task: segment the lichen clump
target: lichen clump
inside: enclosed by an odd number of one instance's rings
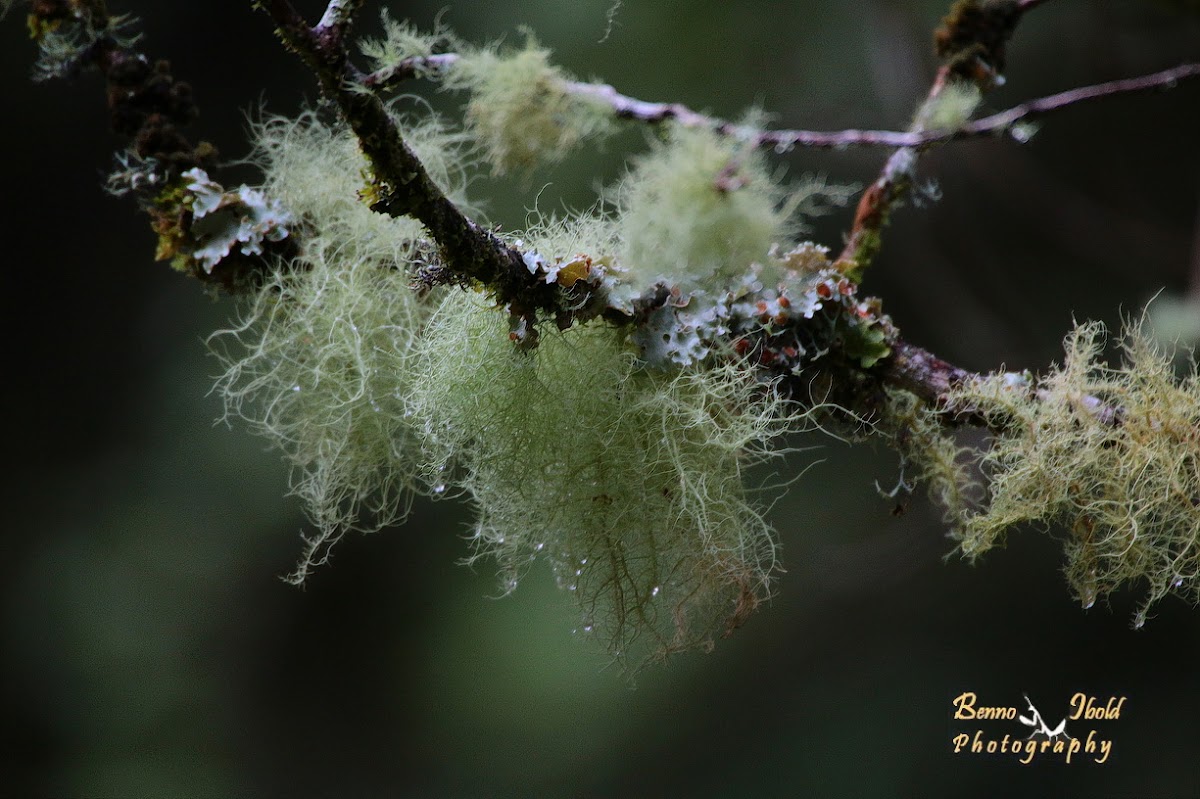
[[[265,194],[280,201],[303,234],[296,259],[283,263],[246,304],[239,324],[217,337],[227,368],[218,385],[231,415],[241,416],[278,445],[294,466],[293,486],[318,528],[293,579],[300,581],[347,529],[374,530],[402,519],[414,495],[467,497],[478,509],[474,557],[495,557],[505,591],[513,589],[534,560],[543,559],[582,609],[579,629],[627,664],[703,645],[739,626],[768,595],[777,566],[775,539],[743,477],[746,468],[781,451],[780,437],[809,421],[754,369],[742,368],[731,351],[671,369],[643,361],[627,330],[592,317],[562,332],[545,325],[536,348],[515,345],[508,311],[473,286],[413,289],[422,268],[423,230],[417,222],[374,214],[359,194],[370,183],[367,165],[350,136],[307,115],[298,121],[272,120],[258,126],[258,159],[266,172]],[[624,275],[604,254],[586,270],[570,251],[618,249],[622,225],[611,217],[582,216],[539,226],[530,245],[565,254],[544,261],[560,286],[586,279],[595,271]],[[451,170],[464,142],[433,122],[409,123],[408,140],[434,176],[462,206],[461,177]]]
[[[245,302],[238,325],[214,335],[214,343],[227,368],[216,387],[225,399],[227,415],[241,417],[280,447],[294,467],[291,489],[302,499],[317,530],[293,579],[302,581],[312,565],[325,559],[330,545],[347,529],[376,530],[405,516],[416,470],[411,453],[418,445],[405,418],[405,396],[416,334],[433,308],[410,289],[410,274],[423,228],[411,219],[393,219],[372,212],[357,197],[367,165],[350,134],[322,124],[310,113],[297,120],[271,119],[257,126],[259,159],[266,175],[265,194],[280,200],[306,232],[302,252],[294,262],[285,263]],[[452,160],[460,142],[431,120],[413,126],[410,140],[436,178],[453,194],[462,194]]]
[[[789,241],[792,230],[791,217],[797,203],[783,190],[777,176],[772,174],[763,155],[748,144],[703,129],[673,129],[667,142],[657,143],[641,158],[617,192],[623,235],[622,262],[628,265],[631,282],[641,290],[659,281],[689,289],[728,281],[745,274],[752,263],[764,263],[773,244]]]
[[[748,495],[741,476],[746,466],[769,455],[774,439],[803,422],[770,387],[734,365],[666,371],[648,369],[636,360],[621,332],[596,323],[544,334],[536,350],[529,353],[512,347],[503,318],[481,300],[457,294],[446,297],[423,338],[411,409],[424,434],[427,478],[436,484],[454,484],[471,495],[480,513],[474,536],[477,555],[494,556],[501,565],[505,588],[513,589],[533,559],[547,558],[561,586],[576,596],[583,610],[582,632],[601,638],[612,653],[635,661],[704,644],[738,626],[767,595],[776,564],[774,539],[759,507]]]
[[[1060,525],[1070,531],[1066,542],[1067,578],[1085,608],[1125,583],[1143,584],[1149,590],[1133,624],[1141,626],[1151,605],[1171,592],[1194,602],[1200,598],[1200,405],[1200,378],[1194,368],[1179,379],[1170,358],[1136,324],[1127,329],[1122,340],[1124,363],[1116,368],[1101,360],[1104,344],[1103,327],[1089,323],[1075,329],[1065,340],[1065,361],[1037,383],[1036,392],[1003,374],[962,388],[951,400],[960,406],[980,409],[1003,434],[997,436],[982,462],[990,483],[990,500],[983,510],[969,515],[958,531],[963,553],[974,558],[1000,541],[1005,531],[1018,524]]]
[[[471,96],[466,109],[468,128],[475,135],[495,173],[500,174],[515,170],[528,170],[539,164],[551,164],[561,161],[581,140],[609,132],[613,127],[612,112],[591,99],[570,94],[564,88],[570,77],[560,68],[550,63],[548,50],[539,46],[532,37],[528,37],[524,48],[509,52],[498,48],[466,49],[444,76],[443,84],[447,89],[468,91]]]

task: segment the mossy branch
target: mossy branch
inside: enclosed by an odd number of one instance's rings
[[[971,122],[983,92],[1000,82],[1007,42],[1022,15],[1043,0],[959,0],[934,38],[943,64],[908,131],[774,131],[718,120],[678,104],[648,103],[566,76],[532,38],[515,53],[488,48],[441,54],[406,26],[388,26],[389,41],[372,45],[384,65],[366,74],[350,61],[349,44],[360,0],[333,0],[311,28],[288,0],[260,0],[285,44],[308,65],[345,125],[325,125],[314,115],[258,123],[255,133],[264,186],[226,191],[208,175],[215,151],[188,143],[176,129],[196,115],[188,89],[132,49],[132,40],[100,0],[37,0],[30,21],[48,74],[64,75],[95,64],[107,77],[114,127],[135,139],[109,183],[115,193],[135,193],[154,218],[161,253],[200,277],[247,291],[241,320],[213,337],[229,346],[219,387],[228,409],[274,440],[296,467],[293,486],[319,527],[294,578],[299,581],[346,529],[373,529],[403,518],[414,493],[470,495],[477,507],[476,552],[497,559],[511,591],[531,560],[543,557],[618,658],[639,645],[657,655],[705,645],[736,628],[769,593],[778,568],[772,532],[742,477],[746,466],[779,455],[785,434],[824,425],[886,439],[941,504],[964,553],[975,557],[1021,520],[1069,525],[1072,582],[1084,603],[1128,580],[1147,580],[1153,601],[1170,592],[1196,596],[1200,494],[1196,376],[1181,380],[1135,326],[1126,334],[1127,365],[1100,364],[1098,328],[1081,328],[1067,340],[1067,360],[1044,376],[971,373],[905,341],[877,298],[859,296],[859,280],[876,253],[889,215],[911,190],[921,152],[938,143],[1015,131],[1017,123],[1089,100],[1166,86],[1200,74],[1197,64],[1051,95]],[[602,198],[612,209],[541,222],[519,236],[479,225],[457,178],[469,136],[497,172],[555,162],[581,141],[607,133],[615,117],[662,125],[665,133]],[[835,192],[814,183],[787,188],[768,164],[764,145],[896,147],[878,179],[862,197],[842,256],[799,238],[798,211]],[[450,130],[437,118],[401,119],[380,95],[399,80],[437,73],[447,86],[472,92],[463,129]],[[951,434],[962,425],[985,427],[995,438],[989,453],[961,449]],[[981,461],[991,493],[982,495],[966,462]]]

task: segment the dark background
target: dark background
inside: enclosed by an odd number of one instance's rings
[[[5,469],[0,594],[0,794],[71,796],[392,795],[983,796],[1200,797],[1200,618],[1180,600],[1163,601],[1145,630],[1130,631],[1135,590],[1085,612],[1069,597],[1054,536],[1026,530],[973,567],[952,556],[936,513],[920,498],[899,518],[872,487],[896,479],[894,456],[817,437],[785,469],[814,465],[773,511],[787,567],[774,602],[711,655],[685,656],[640,674],[636,689],[572,636],[573,610],[543,571],[502,601],[492,574],[455,565],[466,552],[463,507],[420,503],[403,528],[346,540],[303,591],[278,581],[296,562],[304,523],[278,455],[243,430],[214,426],[220,403],[207,392],[217,368],[202,341],[233,308],[152,260],[153,238],[142,215],[99,189],[117,141],[108,133],[98,77],[34,86],[27,79],[34,55],[18,13],[0,23],[0,236],[3,273]],[[921,168],[943,190],[940,202],[899,212],[867,282],[911,339],[970,369],[1046,367],[1074,318],[1117,322],[1162,289],[1182,293],[1198,251],[1200,83],[1158,95],[1119,98],[1054,116],[1028,146],[981,140],[933,152]],[[609,0],[452,4],[443,19],[464,37],[480,42],[531,25],[567,69],[648,99],[675,99],[728,116],[758,102],[789,128],[903,127],[934,73],[928,35],[945,9],[942,2],[722,2],[626,0],[603,44]],[[204,115],[194,130],[234,158],[245,154],[245,113],[259,105],[289,113],[314,96],[313,82],[246,2],[112,2],[143,17],[147,53],[166,56],[194,87]],[[1029,15],[1010,48],[1009,83],[987,99],[992,110],[1071,86],[1148,72],[1200,56],[1199,20],[1148,2],[1055,0]],[[989,704],[1020,705],[1025,691],[1054,724],[1075,691],[1128,697],[1120,721],[1095,723],[1116,748],[1105,766],[950,754],[951,735],[974,727],[951,721],[950,699],[967,689]],[[540,207],[587,203],[595,181],[620,175],[624,146],[643,142],[638,132],[525,181],[478,180],[494,221],[517,227],[540,189]],[[793,174],[823,172],[833,181],[867,183],[884,152],[796,153],[782,160]],[[837,248],[850,209],[815,222],[815,236]],[[442,0],[394,8],[428,26]],[[988,733],[1022,735],[1022,726],[995,722]],[[300,4],[315,21],[320,2]]]

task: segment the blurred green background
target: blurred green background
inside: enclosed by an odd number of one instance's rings
[[[892,455],[817,437],[782,470],[814,465],[773,510],[787,569],[774,602],[710,655],[685,656],[640,674],[635,688],[571,634],[575,614],[547,571],[533,573],[514,596],[498,600],[494,575],[455,565],[466,553],[464,508],[420,503],[403,528],[346,540],[303,591],[280,582],[298,557],[304,524],[279,457],[243,430],[220,427],[203,337],[230,317],[232,306],[152,261],[153,240],[142,215],[99,189],[114,148],[97,76],[33,87],[27,79],[34,52],[17,13],[0,24],[0,96],[4,110],[0,229],[4,248],[5,407],[4,556],[0,560],[0,795],[90,796],[371,795],[420,796],[1199,796],[1200,616],[1177,600],[1164,601],[1145,630],[1130,631],[1136,591],[1085,612],[1072,601],[1060,576],[1061,554],[1051,536],[1028,530],[974,568],[953,557],[935,511],[919,498],[899,517],[872,487],[896,480]],[[1054,359],[1073,317],[1117,322],[1161,289],[1182,293],[1199,251],[1200,84],[1161,95],[1117,98],[1052,117],[1029,146],[986,140],[941,148],[922,163],[943,199],[898,213],[865,289],[880,296],[908,338],[968,368],[1040,368]],[[674,99],[727,116],[760,104],[784,127],[903,127],[934,71],[928,40],[945,2],[714,2],[710,0],[625,0],[606,38],[611,0],[451,4],[442,19],[475,42],[532,27],[567,69],[647,99]],[[246,2],[111,2],[144,18],[146,52],[172,58],[176,74],[193,84],[204,115],[193,130],[232,158],[245,154],[245,113],[259,105],[290,113],[315,96],[314,83]],[[1143,0],[1054,0],[1030,15],[1012,43],[1007,85],[987,98],[992,109],[1077,85],[1147,72],[1200,57],[1200,20]],[[1020,705],[1025,691],[1054,724],[1074,691],[1129,696],[1120,721],[1096,724],[1116,742],[1107,765],[952,755],[951,699],[967,689],[993,704]],[[624,148],[642,145],[635,130],[605,148],[524,180],[477,180],[493,222],[520,227],[530,206],[585,205],[597,183],[620,176]],[[884,152],[794,153],[780,160],[794,176],[813,171],[862,186],[875,175]],[[816,238],[837,248],[850,208],[813,222]],[[431,25],[442,1],[393,6],[394,15]],[[322,3],[297,4],[315,20]]]

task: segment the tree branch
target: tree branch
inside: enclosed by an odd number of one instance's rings
[[[348,32],[353,23],[354,16],[362,7],[364,0],[331,0],[316,27],[318,31],[337,30],[344,37]]]
[[[929,135],[923,144],[1010,132],[1017,123],[1034,119],[1068,107],[1093,100],[1107,98],[1123,94],[1139,93],[1156,89],[1172,88],[1181,81],[1200,76],[1200,63],[1188,63],[1151,74],[1072,89],[1026,102],[966,124],[957,130],[940,135]]]
[[[331,0],[317,26],[310,28],[288,0],[263,0],[258,5],[270,15],[282,40],[314,70],[323,92],[337,104],[373,167],[380,197],[372,209],[395,216],[411,215],[426,225],[441,252],[440,272],[483,283],[515,314],[536,323],[538,310],[561,314],[561,288],[531,271],[520,252],[460,212],[434,183],[375,93],[360,91],[361,86],[381,87],[407,77],[447,68],[459,57],[450,53],[404,61],[388,74],[364,75],[348,61],[346,38],[362,0]],[[1018,122],[1093,99],[1163,87],[1200,75],[1200,64],[1187,64],[1151,75],[1078,88],[1028,102],[950,130],[924,130],[919,123],[907,132],[849,130],[826,133],[807,131],[757,131],[700,114],[680,104],[650,103],[623,95],[607,84],[567,82],[567,92],[609,104],[618,116],[650,123],[668,121],[690,126],[706,126],[730,136],[754,137],[758,145],[800,144],[804,146],[901,145],[863,202],[881,217],[906,191],[921,148],[936,143],[1008,131]],[[193,148],[162,121],[185,123],[196,114],[185,85],[166,94],[174,101],[163,101],[161,73],[157,73],[154,103],[128,91],[129,74],[149,82],[147,60],[111,36],[102,36],[85,53],[109,77],[115,128],[136,137],[140,153],[169,159],[166,152],[144,149],[170,129],[177,172],[211,156],[211,148]],[[978,377],[894,336],[887,342],[892,353],[875,367],[864,368],[852,357],[832,358],[827,369],[849,377],[851,383],[861,388],[890,386],[910,391],[931,407],[946,411],[948,423],[986,424],[970,414],[951,421],[956,409],[947,407],[946,395],[956,386]],[[935,100],[960,65],[952,59],[940,69],[925,105]],[[109,24],[103,0],[93,0],[83,6],[101,30]],[[73,7],[48,1],[38,6],[50,18]],[[883,223],[867,222],[861,229],[876,229]],[[629,324],[637,320],[612,317],[616,323]],[[1039,3],[1019,3],[1020,12]],[[560,324],[572,322],[569,316],[556,318]]]
[[[259,5],[273,18],[282,39],[315,72],[324,95],[334,101],[356,136],[373,169],[380,198],[371,209],[393,216],[411,215],[425,225],[439,245],[445,263],[456,275],[486,284],[514,314],[530,318],[537,311],[556,308],[556,288],[534,278],[522,260],[522,254],[464,215],[444,194],[409,147],[378,96],[352,88],[361,84],[364,75],[350,63],[344,41],[338,36],[322,35],[322,28],[310,29],[288,0],[263,0]],[[323,17],[332,25],[344,25],[357,3],[333,1]]]

